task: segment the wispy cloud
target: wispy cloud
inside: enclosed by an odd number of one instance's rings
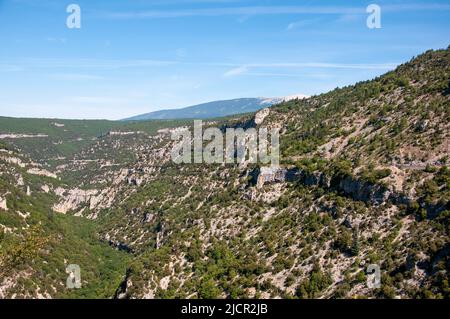
[[[328,79],[333,77],[333,76],[329,74],[319,73],[283,73],[263,72],[248,72],[242,74],[247,76],[266,77],[276,77],[297,78],[309,78],[324,79]]]
[[[95,15],[102,18],[123,19],[167,18],[203,16],[217,16],[238,15],[243,16],[266,15],[297,14],[336,14],[345,15],[366,14],[366,8],[361,6],[270,6],[243,6],[239,7],[205,8],[177,10],[152,10],[112,12],[108,11],[103,12],[99,12]],[[414,4],[409,4],[387,5],[381,7],[386,12],[413,11],[433,10],[442,11],[446,11],[450,10],[450,4],[432,3],[418,3]]]
[[[96,75],[86,74],[66,73],[62,73],[60,74],[50,74],[49,76],[54,79],[66,81],[83,81],[98,80],[102,80],[105,78],[104,77]]]
[[[450,4],[437,3],[433,3],[429,2],[427,3],[407,3],[397,4],[381,5],[382,10],[390,12],[413,11],[425,11],[423,10],[430,11],[446,11],[450,10]]]
[[[320,19],[304,19],[306,20],[302,20],[290,23],[287,27],[286,30],[289,31],[299,28],[314,24],[322,20]]]
[[[181,17],[204,16],[215,16],[238,15],[250,16],[255,15],[268,15],[291,14],[348,14],[365,13],[365,8],[359,7],[318,6],[248,6],[246,7],[234,7],[212,8],[191,9],[179,10],[154,10],[127,12],[103,12],[98,14],[98,16],[106,18],[124,19],[137,18],[174,18]]]
[[[223,74],[224,77],[230,77],[239,75],[247,72],[248,71],[248,67],[246,66],[240,66],[236,68],[234,68],[228,71]]]
[[[348,69],[380,69],[382,70],[395,68],[399,63],[382,63],[362,64],[340,63],[328,63],[312,62],[310,63],[279,63],[255,64],[247,65],[247,67],[269,67],[292,68],[327,68]]]
[[[342,22],[345,23],[357,21],[360,19],[361,19],[361,15],[349,14],[343,14],[345,15],[341,15],[336,21],[338,22]]]
[[[163,67],[172,65],[187,66],[220,67],[231,68],[222,75],[225,77],[231,77],[250,72],[253,69],[269,68],[274,69],[299,69],[303,68],[320,69],[349,69],[378,70],[388,70],[396,67],[399,63],[367,63],[363,64],[343,63],[305,62],[287,62],[239,63],[217,62],[197,62],[181,61],[159,60],[148,60],[144,59],[132,60],[108,60],[86,59],[46,59],[26,58],[0,62],[0,70],[5,71],[22,71],[33,68],[48,69],[68,69],[81,70],[78,72],[56,73],[55,76],[65,80],[89,80],[100,79],[95,75],[85,74],[84,70],[109,70],[129,68]]]
[[[268,69],[300,69],[304,68],[319,69],[350,69],[373,70],[388,70],[393,69],[399,64],[397,63],[366,64],[333,63],[321,63],[313,62],[311,63],[260,63],[248,64],[236,67],[224,73],[224,77],[229,77],[236,76],[244,74],[251,75],[271,75],[275,76],[279,75],[288,76],[296,76],[295,74],[281,73],[261,73],[249,72],[253,69],[259,69],[263,68]]]

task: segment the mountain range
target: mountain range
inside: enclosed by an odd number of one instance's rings
[[[308,96],[301,94],[283,97],[267,98],[239,98],[235,99],[214,101],[186,107],[182,108],[161,110],[134,116],[129,118],[123,119],[123,121],[140,121],[154,119],[162,120],[173,119],[197,119],[216,118],[245,113],[254,112],[269,106],[294,99],[300,99],[307,98]]]

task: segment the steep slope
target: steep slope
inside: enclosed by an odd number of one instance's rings
[[[105,225],[105,236],[125,245],[137,256],[127,272],[126,280],[117,293],[117,297],[298,297],[302,298],[333,297],[449,297],[449,189],[450,173],[448,167],[449,143],[449,101],[450,53],[448,49],[428,52],[382,77],[305,100],[286,103],[275,106],[263,125],[280,127],[282,131],[283,166],[289,173],[283,180],[258,187],[249,180],[259,169],[251,166],[189,165],[174,166],[163,154],[159,159],[150,156],[144,167],[154,167],[158,173],[150,175],[140,173],[143,181],[120,206],[110,212]],[[369,263],[381,266],[382,289],[370,289],[366,284],[366,268]],[[251,122],[244,118],[224,125],[246,125]]]
[[[0,265],[0,298],[49,298],[53,297],[64,298],[107,298],[111,296],[120,282],[128,260],[127,254],[116,250],[98,240],[95,223],[83,218],[54,213],[51,208],[57,197],[55,190],[62,185],[62,181],[46,170],[39,164],[22,155],[12,147],[0,141]],[[67,290],[66,285],[67,274],[66,267],[72,263],[78,263],[83,270],[82,280],[83,290]]]
[[[274,106],[260,124],[255,125],[254,114],[235,119],[206,122],[206,126],[231,127],[280,127],[281,134],[282,163],[276,179],[258,165],[174,164],[169,156],[173,145],[169,135],[175,125],[141,134],[111,134],[102,136],[61,163],[57,175],[61,180],[52,178],[49,192],[41,195],[42,185],[32,186],[31,196],[26,197],[26,187],[19,187],[23,197],[37,200],[48,195],[43,212],[64,208],[65,215],[55,215],[95,226],[95,236],[89,237],[82,245],[114,249],[124,263],[109,263],[112,281],[100,280],[83,288],[71,296],[91,295],[92,288],[116,298],[227,298],[259,297],[338,298],[360,297],[395,298],[449,298],[450,171],[448,165],[450,134],[450,49],[429,51],[381,77],[304,100],[294,100]],[[100,264],[89,265],[81,254],[68,252],[56,254],[50,266],[26,260],[17,261],[0,280],[2,295],[28,296],[40,294],[46,297],[64,295],[64,290],[45,286],[37,290],[24,283],[10,288],[12,280],[30,280],[38,285],[40,276],[50,277],[53,286],[64,287],[64,258],[87,267],[88,274]],[[11,216],[0,221],[5,229],[15,227],[8,235],[10,243],[24,236],[14,224],[28,208],[10,207],[13,195],[15,170],[22,169],[18,161],[4,159],[1,176],[10,176],[2,185],[0,196],[0,216]],[[381,267],[381,288],[368,288],[366,270],[370,263]],[[39,252],[40,260],[46,260],[49,245],[44,242]],[[3,145],[5,156],[21,157],[12,154],[7,145]],[[43,238],[52,232],[45,230],[38,238]],[[7,212],[2,206],[2,198],[6,198]],[[0,261],[3,265],[9,260],[2,256]],[[38,214],[35,221],[46,220]],[[178,123],[188,127],[193,123]],[[111,286],[117,282],[113,293]]]

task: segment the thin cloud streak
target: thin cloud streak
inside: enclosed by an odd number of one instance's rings
[[[327,79],[332,78],[332,76],[327,74],[302,74],[282,73],[274,73],[254,72],[250,72],[246,73],[241,74],[243,75],[249,76],[264,77],[286,77],[291,78],[289,77],[296,78],[308,78]]]
[[[301,14],[336,14],[345,15],[366,14],[366,7],[322,6],[248,6],[244,7],[234,7],[212,8],[196,9],[174,10],[151,10],[128,12],[98,12],[93,15],[101,18],[118,19],[142,19],[173,18],[202,16],[207,17],[241,15],[247,16],[264,15]],[[382,10],[386,12],[413,11],[422,11],[427,10],[446,11],[450,10],[450,5],[435,3],[420,3],[418,4],[410,4],[388,5],[381,6]]]
[[[296,62],[292,63],[241,63],[243,64],[220,62],[197,62],[141,59],[135,60],[108,60],[86,59],[41,59],[27,58],[17,60],[0,62],[0,70],[12,72],[20,72],[35,68],[48,69],[69,69],[92,70],[110,70],[132,68],[145,68],[175,66],[193,66],[218,67],[231,68],[222,74],[223,77],[229,77],[238,76],[242,74],[248,73],[253,69],[300,69],[304,68],[315,69],[349,69],[372,70],[390,70],[396,67],[399,63],[373,63],[363,64],[341,63],[306,62],[300,63]],[[95,74],[70,73],[53,75],[63,80],[92,80],[101,79]],[[274,72],[278,74],[284,72]]]
[[[223,74],[224,77],[230,77],[235,76],[249,72],[248,71],[248,67],[246,66],[241,66],[236,68],[235,68],[228,71]]]
[[[51,74],[48,76],[54,79],[66,81],[81,81],[98,80],[102,80],[106,79],[102,76],[87,74],[86,74],[64,73],[66,74]]]
[[[248,72],[252,69],[261,68],[270,68],[279,69],[286,68],[290,69],[297,68],[301,69],[304,68],[309,68],[316,69],[314,68],[325,69],[349,69],[372,70],[390,70],[395,68],[399,64],[395,63],[373,64],[359,64],[337,63],[264,63],[260,63],[258,64],[252,64],[242,65],[238,67],[232,69],[228,71],[223,74],[224,77],[229,77],[241,75],[264,75],[264,74],[277,76],[278,75],[291,76],[295,76],[295,74],[276,73],[252,73]]]
[[[299,28],[314,24],[322,20],[320,19],[308,19],[304,20],[293,22],[288,25],[286,29],[286,31],[290,31]]]
[[[207,16],[247,15],[249,16],[258,15],[268,15],[291,14],[365,14],[365,8],[357,7],[315,6],[250,6],[246,7],[236,7],[214,8],[197,9],[175,10],[155,10],[128,12],[104,12],[98,13],[98,17],[117,19],[148,18],[173,18],[182,17]]]
[[[251,64],[247,65],[248,68],[252,67],[256,67],[260,68],[264,67],[285,68],[328,68],[349,69],[378,69],[382,70],[394,68],[399,64],[395,63],[391,63],[371,64],[360,64],[338,63],[319,63],[314,62],[310,63],[285,63]]]

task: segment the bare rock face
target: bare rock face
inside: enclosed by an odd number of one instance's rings
[[[158,249],[162,246],[165,236],[165,226],[164,224],[160,224],[159,227],[159,231],[157,232],[156,241],[156,249]]]
[[[319,185],[321,179],[322,173],[318,172],[311,172],[313,173],[305,174],[304,175],[304,184],[308,186]]]
[[[134,175],[131,176],[127,178],[127,182],[129,185],[140,186],[142,183],[142,179],[141,179],[138,177]]]
[[[46,193],[49,193],[50,189],[51,188],[47,185],[42,185],[41,188],[42,191]]]
[[[353,226],[352,222],[352,218],[350,216],[346,216],[346,217],[343,223],[346,227],[351,229]]]
[[[260,188],[264,185],[270,183],[284,182],[286,178],[286,174],[287,170],[279,167],[261,167],[257,178],[257,187]]]
[[[17,174],[16,178],[17,180],[17,185],[20,186],[24,186],[24,182],[23,178],[21,174]]]
[[[3,210],[7,211],[8,210],[7,205],[7,203],[6,198],[4,198],[0,197],[0,210]]]
[[[327,189],[335,189],[354,199],[375,205],[379,205],[388,201],[400,204],[408,204],[411,200],[404,195],[395,193],[385,186],[378,184],[371,184],[354,178],[349,176],[345,177],[330,176],[322,172],[308,172],[295,168],[287,169],[279,167],[263,167],[250,173],[253,177],[253,185],[256,183],[257,188],[262,188],[265,184],[289,182],[300,182],[307,186],[318,186]]]
[[[141,177],[138,176],[138,172],[142,172],[144,170],[140,169],[136,170],[137,169],[129,169],[128,172],[126,179],[126,181],[128,185],[139,186],[141,185],[143,181]]]
[[[255,118],[254,120],[256,125],[258,125],[262,124],[265,118],[270,114],[270,109],[268,108],[266,108],[256,113]]]
[[[23,168],[27,165],[19,158],[13,157],[2,157],[2,159],[6,161],[6,162],[11,164],[18,165],[18,166]]]
[[[429,120],[421,120],[423,121],[419,121],[416,125],[416,130],[420,132],[423,132],[427,130],[429,126]]]
[[[42,176],[45,176],[57,179],[57,175],[48,171],[44,169],[35,168],[31,168],[26,171],[30,174]]]
[[[53,208],[54,211],[64,214],[72,210],[76,209],[82,204],[89,202],[92,196],[94,196],[99,192],[96,190],[88,190],[74,189],[69,191],[67,195],[63,196],[63,199],[59,203],[54,205]]]
[[[145,214],[144,212],[143,221],[145,223],[149,223],[153,221],[155,217],[154,214],[147,212]]]
[[[366,202],[369,202],[375,205],[379,205],[385,202],[390,198],[391,192],[386,188],[380,185],[374,185],[357,180],[348,177],[341,180],[339,184],[339,188],[345,193],[351,196],[352,198]]]
[[[124,279],[119,286],[116,291],[114,295],[114,299],[127,299],[128,295],[127,291],[133,284],[130,278],[131,274],[131,269],[127,269],[125,278]]]

